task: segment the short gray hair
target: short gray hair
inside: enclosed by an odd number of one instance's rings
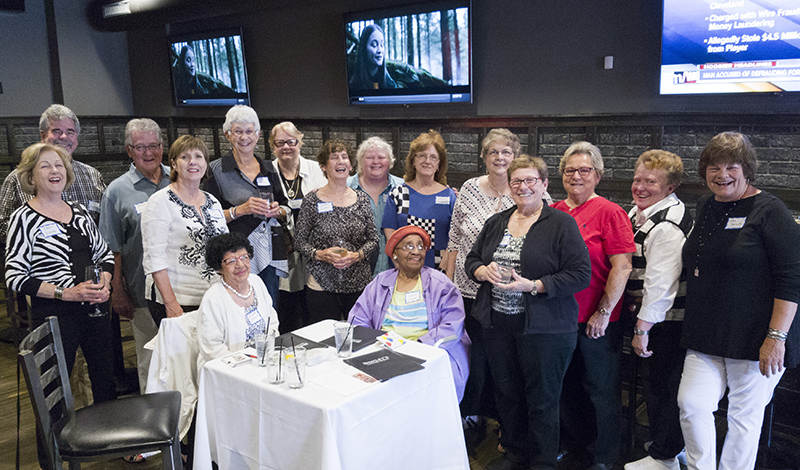
[[[368,150],[376,149],[383,152],[389,158],[389,168],[391,169],[394,165],[395,161],[391,145],[382,138],[377,136],[373,136],[363,141],[359,146],[356,153],[357,167],[357,172],[361,173],[364,155]]]
[[[137,118],[129,121],[126,126],[124,137],[126,146],[132,145],[132,133],[137,131],[142,132],[153,132],[157,135],[158,141],[161,145],[163,143],[163,139],[159,125],[151,119],[147,118]]]
[[[239,123],[240,124],[253,124],[256,132],[261,130],[259,119],[254,109],[245,105],[234,105],[226,114],[226,119],[222,128],[224,134],[227,134],[232,128],[233,124]]]
[[[51,128],[50,122],[66,119],[70,119],[74,122],[75,130],[78,135],[80,134],[80,124],[78,119],[74,112],[66,106],[58,104],[53,104],[46,109],[40,117],[39,126],[40,133],[47,134]]]
[[[481,146],[481,159],[486,160],[488,150],[492,144],[497,143],[511,147],[514,158],[520,157],[521,147],[519,137],[507,129],[503,128],[496,128],[489,131],[483,140]]]
[[[572,144],[566,151],[559,164],[559,171],[562,175],[568,160],[574,155],[588,155],[596,172],[599,177],[602,177],[604,169],[603,161],[601,153],[598,147],[586,141],[580,141]]]

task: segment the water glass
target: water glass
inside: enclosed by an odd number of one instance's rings
[[[512,267],[505,265],[498,265],[501,278],[500,283],[503,284],[507,284],[511,282],[513,269]]]
[[[292,348],[284,348],[284,354],[287,371],[287,382],[290,389],[298,389],[303,387],[305,383],[306,365],[307,367],[306,355],[306,351],[304,347],[296,347]]]
[[[350,323],[342,321],[334,322],[334,337],[336,350],[338,357],[345,358],[349,357],[352,353],[353,333],[353,327]]]
[[[286,378],[286,374],[287,368],[285,359],[286,349],[278,349],[276,350],[270,350],[268,357],[268,379],[270,384],[281,384],[285,382]]]
[[[258,366],[262,367],[266,367],[267,363],[266,354],[270,349],[268,345],[268,341],[269,337],[266,333],[257,333],[255,336],[255,343],[256,357]],[[273,340],[274,342],[274,335]]]

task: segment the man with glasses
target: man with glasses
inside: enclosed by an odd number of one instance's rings
[[[78,137],[80,133],[80,124],[76,115],[68,107],[58,104],[54,104],[47,108],[40,117],[39,126],[41,141],[60,146],[71,156],[78,145]],[[64,190],[62,198],[67,201],[78,202],[85,207],[97,223],[99,215],[100,203],[105,186],[100,172],[91,166],[80,162],[76,160],[72,160],[75,177],[74,183]],[[16,168],[6,177],[0,190],[0,240],[5,241],[11,214],[18,208],[31,199],[33,195],[22,191]]]
[[[142,209],[151,195],[170,184],[168,168],[162,163],[163,145],[161,130],[156,122],[150,119],[134,119],[128,122],[125,131],[126,151],[132,162],[128,171],[110,183],[102,199],[99,228],[102,235],[114,255],[115,269],[113,280],[112,307],[120,316],[130,319],[136,346],[140,390],[144,393],[151,352],[142,347],[157,334],[157,328],[149,312],[145,298],[145,277],[142,262],[143,250],[140,220]]]

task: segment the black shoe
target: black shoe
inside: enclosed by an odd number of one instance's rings
[[[595,463],[585,469],[588,470],[617,470],[617,467],[612,464],[596,463]]]
[[[528,470],[528,465],[521,463],[512,461],[508,457],[504,455],[488,463],[485,470]]]

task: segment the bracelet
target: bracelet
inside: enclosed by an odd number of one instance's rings
[[[770,328],[769,330],[768,328],[767,338],[775,339],[776,340],[785,342],[787,340],[788,332],[776,329],[774,329]]]
[[[311,258],[312,260],[316,260],[317,249],[312,249]]]
[[[612,312],[604,308],[599,308],[598,311],[599,314],[603,316],[610,316]]]
[[[235,216],[236,210],[236,206],[232,206],[229,210],[229,214],[232,220],[235,220],[236,218],[236,214]]]
[[[649,335],[649,330],[642,330],[637,327],[639,326],[634,326],[633,330],[633,334],[636,336],[645,336]]]
[[[55,288],[54,295],[54,299],[57,300],[62,300],[64,290],[63,287],[59,286],[56,286]]]

